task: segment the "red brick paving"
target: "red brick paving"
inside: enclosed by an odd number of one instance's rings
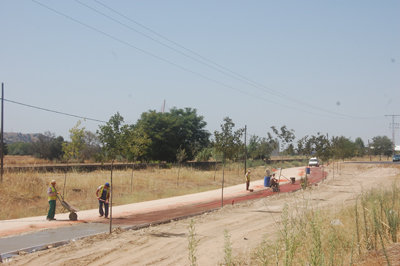
[[[126,216],[122,218],[113,218],[113,225],[130,225],[132,226],[153,223],[159,223],[182,217],[186,217],[210,211],[221,207],[221,200],[211,200],[213,201],[182,205],[166,209]],[[280,185],[280,192],[272,192],[271,188],[266,188],[262,186],[255,186],[253,192],[249,192],[245,195],[239,195],[227,197],[224,197],[224,205],[234,204],[240,202],[267,197],[275,194],[293,192],[301,189],[300,180],[297,180],[294,184],[288,183]],[[316,168],[311,168],[311,172],[308,176],[308,180],[311,185],[315,184],[326,178],[327,174],[326,172],[322,173],[322,168],[314,167]],[[109,221],[102,221],[103,223],[107,223]]]

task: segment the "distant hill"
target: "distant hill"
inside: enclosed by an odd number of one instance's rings
[[[4,142],[8,144],[13,143],[20,142],[24,142],[29,143],[34,142],[38,140],[38,136],[42,134],[38,133],[28,133],[28,134],[9,132],[4,132]]]

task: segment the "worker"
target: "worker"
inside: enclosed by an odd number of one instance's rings
[[[280,191],[279,190],[279,182],[277,178],[275,176],[275,172],[272,176],[270,186],[274,192]]]
[[[249,190],[250,181],[250,177],[251,171],[249,168],[246,174],[245,173],[246,183],[246,190]]]
[[[96,193],[97,198],[99,202],[99,217],[101,217],[104,215],[105,218],[108,218],[109,207],[110,187],[109,183],[108,182],[103,185],[101,185],[97,188]],[[104,206],[104,212],[103,209],[103,204]]]
[[[49,209],[47,217],[47,221],[56,220],[54,217],[55,217],[56,205],[57,194],[59,194],[56,189],[56,181],[54,180],[52,180],[49,187],[48,186],[47,192],[49,205]]]

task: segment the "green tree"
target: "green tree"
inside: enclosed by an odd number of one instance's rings
[[[275,135],[280,141],[280,150],[284,150],[288,144],[289,144],[295,139],[294,130],[292,129],[288,130],[286,126],[285,125],[280,128],[280,132],[275,126],[270,127]]]
[[[99,126],[99,130],[97,132],[100,142],[102,145],[102,150],[104,154],[106,159],[113,161],[119,156],[123,154],[123,150],[125,137],[124,134],[125,132],[122,124],[124,120],[122,116],[118,112],[110,118],[108,122],[104,125]]]
[[[199,151],[208,146],[210,133],[204,129],[207,123],[203,121],[203,117],[197,115],[196,109],[187,108],[183,109],[172,108],[170,112],[164,113],[153,111],[142,113],[141,118],[136,122],[136,127],[142,129],[150,139],[151,143],[149,147],[149,151],[146,155],[147,160],[153,160],[168,161],[172,162],[176,160],[176,153],[179,148],[185,149],[188,160],[192,160],[197,153]]]
[[[98,137],[95,133],[89,131],[85,131],[84,136],[84,143],[85,143],[84,147],[82,151],[82,155],[85,160],[91,160],[100,161],[101,157],[101,150],[100,141]]]
[[[356,154],[356,147],[354,143],[349,139],[343,136],[339,137],[332,137],[332,147],[333,155],[335,158],[345,160],[343,159],[354,157]]]
[[[233,131],[235,125],[229,117],[224,117],[224,124],[221,125],[221,132],[215,131],[214,134],[215,139],[214,146],[217,152],[222,154],[223,171],[222,180],[222,189],[221,206],[223,206],[223,201],[224,179],[224,169],[225,163],[227,159],[232,159],[236,155],[243,145],[241,140],[241,136],[243,135],[244,130],[243,128]]]
[[[248,146],[248,153],[249,157],[253,159],[257,159],[268,160],[270,157],[274,149],[276,149],[278,145],[277,140],[276,142],[269,133],[268,138],[261,138],[253,134],[250,138]]]
[[[214,133],[215,141],[214,145],[217,151],[221,152],[223,156],[223,163],[227,159],[233,159],[240,149],[243,144],[241,138],[243,134],[244,130],[243,128],[233,131],[235,125],[229,117],[225,117],[224,120],[225,123],[221,125],[221,132],[215,131]]]
[[[354,142],[356,151],[356,155],[362,157],[360,156],[364,156],[366,153],[366,149],[365,145],[363,141],[359,136],[358,138],[356,138]]]
[[[2,148],[3,155],[7,155],[8,153],[8,147],[7,143],[3,143]]]
[[[381,160],[381,156],[383,155],[387,156],[391,156],[393,152],[393,142],[386,136],[377,136],[372,138],[372,142],[373,152],[374,155],[379,155]]]
[[[318,157],[324,161],[327,161],[332,155],[331,147],[330,142],[327,136],[318,132],[315,136],[313,135],[309,136],[307,135],[299,140],[297,143],[297,152],[300,154],[304,155],[309,156],[313,154],[317,157]]]
[[[8,147],[8,154],[13,155],[33,155],[33,150],[32,143],[24,142],[14,142],[16,143],[11,143],[7,145]]]
[[[327,136],[318,132],[316,136],[311,136],[310,140],[309,138],[310,143],[305,145],[307,146],[305,147],[312,147],[315,152],[316,156],[324,161],[328,161],[331,157],[332,155],[331,144]]]
[[[85,142],[85,127],[79,128],[80,124],[81,126],[81,121],[78,121],[74,127],[69,130],[71,142],[64,142],[62,145],[62,149],[64,154],[63,157],[66,161],[72,161],[83,162],[84,160],[83,155],[83,151],[86,145]]]
[[[33,155],[38,158],[42,158],[50,160],[57,160],[62,158],[63,154],[62,148],[62,144],[64,140],[62,136],[57,137],[56,138],[54,133],[48,132],[43,133],[45,134],[39,134],[38,136],[38,140],[32,144]]]
[[[122,141],[123,153],[125,157],[128,161],[132,162],[131,183],[131,193],[133,190],[133,183],[134,167],[134,163],[138,160],[142,160],[145,155],[148,151],[151,141],[147,135],[142,128],[135,127],[134,125],[124,125],[122,128]]]
[[[97,132],[99,139],[102,144],[102,148],[105,158],[112,161],[111,162],[110,181],[111,185],[110,190],[110,223],[109,232],[111,235],[112,229],[112,215],[113,193],[113,166],[115,159],[123,153],[123,148],[125,136],[122,124],[124,120],[122,116],[118,112],[110,118],[108,122],[104,125],[99,126],[99,130]]]
[[[128,161],[132,161],[142,160],[146,155],[149,151],[151,144],[151,140],[147,134],[142,128],[131,125],[129,126],[125,125],[122,129],[123,133],[122,135],[123,139],[123,153]]]
[[[311,154],[311,146],[309,145],[307,146],[308,142],[309,144],[308,140],[309,136],[307,135],[297,141],[297,147],[296,149],[298,154],[302,155],[306,155],[307,156]]]
[[[212,156],[212,153],[213,149],[208,147],[206,147],[199,151],[196,155],[196,161],[209,161]]]
[[[284,154],[289,155],[293,155],[291,156],[295,155],[295,149],[293,144],[291,142],[284,151]]]

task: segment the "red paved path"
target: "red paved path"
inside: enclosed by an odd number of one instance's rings
[[[221,199],[205,202],[193,203],[189,205],[184,205],[172,207],[172,206],[166,209],[131,215],[113,219],[113,224],[116,225],[126,226],[128,225],[132,226],[153,223],[160,223],[181,217],[186,217],[213,210],[221,207]],[[297,180],[294,184],[288,183],[280,185],[280,192],[274,192],[269,188],[262,186],[253,186],[254,192],[250,192],[246,195],[237,195],[224,197],[224,205],[233,204],[244,201],[261,198],[280,193],[284,193],[293,192],[301,189],[300,180]],[[311,185],[317,183],[327,177],[327,173],[322,174],[322,168],[311,168],[311,173],[308,177],[308,180]],[[105,223],[108,221],[103,221],[101,222]]]

